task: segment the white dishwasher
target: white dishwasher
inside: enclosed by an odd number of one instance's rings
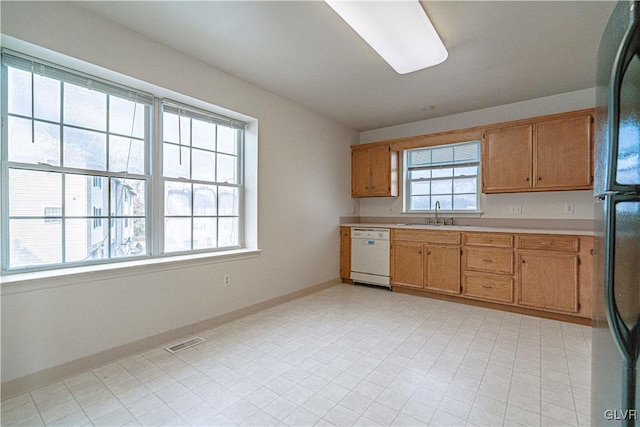
[[[390,230],[382,228],[364,228],[352,227],[351,232],[351,279],[355,282],[384,286],[390,288],[389,272],[390,254]]]

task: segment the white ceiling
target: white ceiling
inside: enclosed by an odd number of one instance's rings
[[[89,1],[78,3],[83,7],[244,80],[360,131],[448,115],[593,87],[595,83],[596,57],[599,40],[616,2],[474,1],[423,1],[422,5],[433,22],[449,52],[449,58],[440,65],[405,75],[398,75],[323,1],[163,1],[159,2],[139,1]]]

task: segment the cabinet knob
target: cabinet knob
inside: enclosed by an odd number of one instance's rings
[[[427,251],[427,255],[431,254],[430,253],[430,251]]]
[[[526,181],[528,182],[530,179],[529,177],[526,177],[525,180]]]
[[[594,255],[594,249],[592,249],[594,248],[590,249],[590,251],[589,251],[591,255]]]
[[[369,189],[369,187],[367,186],[365,186],[365,189]]]
[[[484,285],[482,285],[482,288],[487,289],[492,289],[492,286]]]
[[[525,262],[524,258],[523,260],[522,258],[521,263],[524,264]]]
[[[538,179],[538,181],[541,181],[542,179],[543,178],[539,176]]]
[[[418,249],[417,254],[422,254],[422,252],[423,251],[419,250]]]

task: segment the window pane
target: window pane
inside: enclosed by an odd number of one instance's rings
[[[236,138],[237,130],[224,126],[217,126],[217,151],[220,152],[230,154],[237,154],[237,147]]]
[[[10,241],[9,258],[9,264],[10,268],[41,265],[58,263],[62,262],[62,223],[48,223],[43,221],[43,219],[9,219],[9,237]]]
[[[477,210],[476,201],[476,194],[471,195],[454,195],[453,204],[453,209],[458,210]]]
[[[408,166],[423,166],[430,165],[432,157],[431,156],[431,149],[418,149],[409,151],[408,162]]]
[[[431,185],[432,194],[451,194],[452,192],[452,180],[438,180],[436,181],[432,181]]]
[[[116,178],[112,178],[110,187],[111,195],[111,210],[110,214],[113,216],[145,216],[145,181],[143,180]]]
[[[199,249],[216,248],[216,232],[217,222],[216,218],[194,218],[194,232],[193,249]]]
[[[60,82],[56,80],[35,74],[34,77],[34,85],[35,89],[34,93],[35,97],[35,109],[34,107],[35,118],[38,118],[58,122],[60,121]]]
[[[165,181],[165,215],[176,216],[189,216],[192,214],[191,207],[191,183],[184,183],[169,181]]]
[[[477,180],[474,178],[462,178],[454,180],[454,193],[476,193],[476,186]]]
[[[66,219],[65,238],[66,262],[73,262],[104,259],[109,257],[108,250],[109,237],[108,234],[108,219],[104,218],[88,218],[84,219]]]
[[[164,112],[163,115],[163,140],[167,142],[171,142],[185,146],[190,146],[190,119],[183,116],[180,121],[180,128],[178,121],[178,115]],[[179,131],[180,131],[182,138],[179,138]]]
[[[45,207],[62,207],[62,179],[60,173],[45,172],[14,169],[9,169],[9,216],[26,216],[43,217]]]
[[[428,181],[424,182],[412,182],[411,185],[411,193],[409,194],[416,195],[426,195],[430,194],[430,191],[431,181]]]
[[[478,172],[478,170],[477,166],[471,166],[473,167],[469,167],[455,168],[454,172],[454,176],[477,176]]]
[[[65,124],[83,127],[97,130],[106,131],[106,122],[107,116],[106,111],[107,101],[107,95],[100,92],[87,89],[71,84],[66,83],[64,86],[64,120]]]
[[[106,170],[106,138],[104,134],[95,132],[66,127],[64,129],[64,166],[68,167],[98,170]]]
[[[145,130],[145,112],[148,107],[143,104],[138,103],[113,96],[109,96],[109,129],[110,133],[116,133],[122,135],[130,136],[136,138],[144,138]]]
[[[237,157],[219,154],[217,156],[217,182],[224,183],[224,182],[228,183],[237,184],[237,170],[236,166],[237,162]]]
[[[205,216],[214,216],[217,214],[216,203],[216,186],[194,184],[194,215]]]
[[[34,124],[35,134],[35,139],[32,139],[32,127],[31,120],[8,116],[8,157],[10,161],[29,163],[44,163],[55,166],[59,166],[60,156],[60,126],[36,121]]]
[[[109,141],[109,171],[124,172],[138,174],[144,174],[144,154],[145,150],[144,141],[136,139],[110,136]]]
[[[426,179],[431,178],[431,170],[418,170],[416,171],[410,171],[409,174],[409,179],[413,180],[416,179]]]
[[[165,237],[164,248],[165,252],[169,252],[186,251],[191,249],[191,218],[165,218]]]
[[[219,215],[224,216],[232,216],[239,215],[239,193],[238,188],[232,187],[227,187],[219,186]]]
[[[438,200],[440,203],[440,209],[445,210],[450,210],[453,208],[452,205],[452,195],[444,195],[440,196],[432,196],[431,205],[432,203],[431,209],[435,209],[435,205]]]
[[[215,181],[215,153],[201,150],[193,149],[192,152],[193,160],[192,179],[196,180],[211,181],[211,182]]]
[[[456,163],[477,161],[479,158],[479,144],[467,144],[459,145],[454,147],[454,160]]]
[[[436,169],[432,170],[432,176],[435,178],[445,177],[449,177],[453,176],[453,169],[451,168],[446,168],[442,169]]]
[[[128,257],[145,254],[145,222],[143,219],[123,218],[118,218],[112,221],[111,232],[111,258]]]
[[[189,159],[190,149],[187,147],[182,147],[182,151],[178,145],[164,143],[163,146],[163,174],[165,177],[184,178],[190,178],[190,157]],[[182,153],[182,157],[180,159],[180,152]]]
[[[7,92],[8,96],[7,108],[9,114],[17,114],[25,116],[31,116],[31,73],[26,71],[8,67],[7,70],[8,88]]]
[[[439,148],[435,148],[431,149],[432,153],[432,164],[436,165],[441,164],[448,164],[453,162],[453,147],[443,147]]]
[[[108,208],[108,180],[104,177],[82,175],[68,174],[65,177],[65,207],[67,216],[90,216],[94,215],[94,210],[99,209],[106,215]]]
[[[201,148],[213,151],[215,148],[216,124],[206,122],[199,120],[192,120],[192,124],[193,128],[192,130],[193,134],[192,145],[195,147]]]
[[[219,218],[218,234],[218,246],[221,247],[236,246],[239,244],[238,225],[238,218]]]
[[[410,199],[410,209],[413,210],[429,210],[430,208],[430,196],[412,196]]]

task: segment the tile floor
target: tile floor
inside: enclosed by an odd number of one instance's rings
[[[245,426],[298,425],[341,426],[496,425],[589,425],[591,331],[588,327],[388,292],[379,288],[339,285],[201,333],[206,342],[173,355],[159,347],[2,402],[2,425],[66,425],[70,426],[165,425],[236,425]]]

